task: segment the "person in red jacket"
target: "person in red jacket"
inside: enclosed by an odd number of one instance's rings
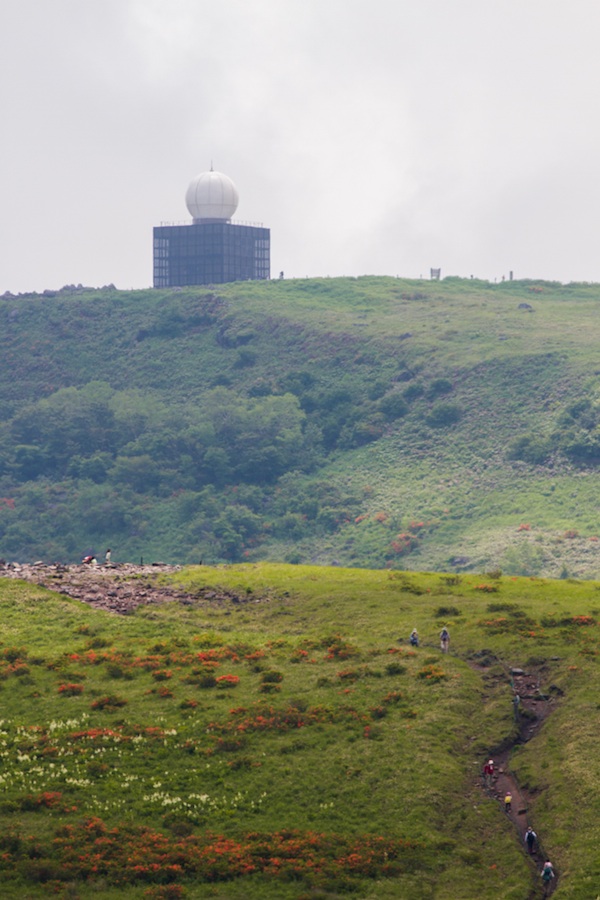
[[[492,759],[491,759],[484,765],[483,770],[484,780],[487,787],[490,788],[492,787],[493,779],[495,771],[494,767],[494,763]]]

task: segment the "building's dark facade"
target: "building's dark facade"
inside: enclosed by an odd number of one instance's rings
[[[193,285],[215,284],[247,280],[270,279],[270,229],[261,227],[233,224],[224,220],[183,225],[154,227],[154,272],[153,283],[156,288]]]

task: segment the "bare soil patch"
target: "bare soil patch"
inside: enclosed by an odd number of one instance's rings
[[[96,608],[123,615],[130,615],[138,606],[171,602],[177,602],[186,605],[208,602],[219,604],[237,604],[251,601],[256,602],[259,598],[212,587],[196,589],[193,593],[161,582],[161,575],[178,573],[181,567],[162,564],[144,565],[121,564],[115,565],[92,565],[82,564],[69,566],[49,565],[41,563],[25,564],[8,563],[0,566],[0,577],[24,580],[78,600]]]

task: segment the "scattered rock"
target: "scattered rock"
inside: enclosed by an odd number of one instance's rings
[[[239,594],[230,590],[215,588],[196,588],[193,593],[159,582],[160,575],[177,573],[182,567],[159,563],[148,565],[112,564],[108,566],[72,565],[48,565],[40,561],[29,565],[10,563],[0,570],[0,577],[24,580],[93,606],[122,615],[131,615],[138,606],[170,602],[178,602],[187,606],[205,603],[224,605],[263,602],[270,597],[246,591]]]

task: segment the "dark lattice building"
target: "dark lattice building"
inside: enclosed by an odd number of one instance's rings
[[[191,183],[186,194],[186,204],[194,220],[189,225],[165,225],[154,228],[154,288],[193,285],[214,284],[244,280],[270,279],[270,230],[261,226],[237,224],[230,221],[238,203],[238,195],[234,184],[228,177],[211,169],[195,178]]]

